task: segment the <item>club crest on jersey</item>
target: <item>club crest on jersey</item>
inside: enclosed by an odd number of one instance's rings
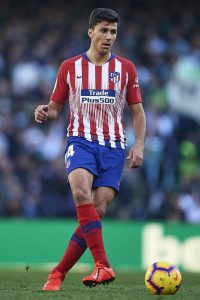
[[[118,72],[109,72],[109,76],[110,82],[111,80],[114,84],[118,82],[119,82],[120,78],[120,73]]]

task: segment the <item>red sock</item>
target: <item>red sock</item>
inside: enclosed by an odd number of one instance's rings
[[[80,258],[83,254],[87,248],[87,245],[84,239],[80,226],[78,226],[71,238],[71,239],[67,248],[64,254],[64,255],[58,265],[54,268],[52,272],[53,272],[56,270],[64,274],[69,271]]]
[[[77,209],[77,215],[81,230],[85,240],[89,248],[94,259],[95,264],[97,265],[101,265],[109,267],[109,264],[106,255],[103,242],[102,233],[101,222],[97,212],[93,204],[85,204],[87,205],[78,206]]]

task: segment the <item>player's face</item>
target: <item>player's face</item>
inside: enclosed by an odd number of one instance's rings
[[[92,29],[89,29],[88,33],[91,39],[91,45],[100,55],[104,55],[110,52],[112,46],[116,38],[117,34],[117,23],[108,23],[107,21],[103,21],[99,23]]]

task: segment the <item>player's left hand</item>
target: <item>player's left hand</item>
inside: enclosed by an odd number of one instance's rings
[[[126,159],[129,160],[130,160],[129,168],[136,168],[141,166],[143,162],[143,158],[144,146],[143,144],[135,144],[130,150],[128,155]]]

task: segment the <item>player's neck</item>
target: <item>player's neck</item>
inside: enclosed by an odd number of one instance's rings
[[[103,55],[102,55],[90,48],[86,53],[87,56],[90,61],[91,62],[97,66],[100,66],[106,63],[109,59],[111,55],[111,53],[109,52]]]

